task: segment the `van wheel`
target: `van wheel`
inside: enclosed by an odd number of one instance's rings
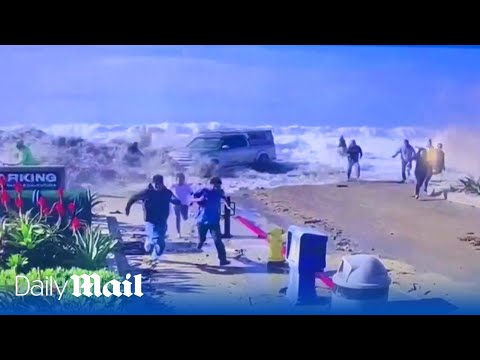
[[[268,168],[271,163],[271,161],[268,155],[266,154],[262,154],[257,160],[256,165],[255,163],[255,168],[260,171],[264,171],[268,169]]]

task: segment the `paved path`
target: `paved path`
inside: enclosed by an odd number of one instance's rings
[[[177,240],[173,213],[170,218],[166,251],[158,262],[152,264],[149,256],[144,254],[143,243],[145,236],[141,206],[134,205],[129,218],[117,210],[124,209],[125,199],[108,199],[107,205],[101,214],[109,219],[110,229],[121,237],[124,256],[117,256],[116,260],[120,272],[142,273],[144,277],[144,287],[150,295],[159,299],[180,314],[197,313],[239,313],[252,314],[257,313],[304,314],[328,313],[329,309],[330,290],[318,279],[316,285],[320,301],[318,305],[308,306],[291,306],[283,291],[288,283],[288,272],[272,273],[267,270],[268,247],[265,241],[256,237],[245,227],[236,221],[232,221],[232,239],[225,239],[227,255],[232,264],[224,267],[219,267],[215,247],[210,237],[201,252],[196,249],[197,240],[193,217],[182,225],[186,236]],[[338,254],[330,254],[327,258],[327,274],[331,274],[336,270],[341,258]],[[394,290],[390,294],[390,300],[412,300],[404,294]],[[275,225],[259,219],[259,225],[267,231]]]
[[[236,221],[232,221],[232,239],[224,239],[227,255],[232,264],[223,267],[219,266],[215,247],[210,236],[201,252],[196,249],[197,240],[193,217],[182,226],[187,236],[177,240],[173,213],[170,219],[166,251],[158,262],[152,264],[148,255],[144,255],[143,244],[145,236],[141,208],[135,204],[129,217],[116,211],[124,208],[125,199],[108,199],[108,205],[100,215],[110,217],[110,222],[118,223],[118,230],[122,239],[124,255],[132,272],[140,272],[145,276],[147,287],[154,296],[158,296],[168,305],[174,306],[179,312],[204,312],[221,311],[226,312],[234,308],[236,313],[241,308],[248,312],[258,312],[272,311],[281,307],[281,312],[325,312],[325,305],[310,307],[304,310],[291,306],[281,291],[288,283],[288,273],[272,273],[267,271],[268,248],[265,241],[254,236],[242,225]],[[325,286],[319,280],[318,291],[320,296],[326,292]],[[119,267],[124,269],[127,264],[123,264]]]

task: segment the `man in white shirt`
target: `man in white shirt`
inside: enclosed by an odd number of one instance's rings
[[[176,227],[178,235],[178,238],[181,238],[181,225],[182,217],[184,221],[188,220],[189,208],[191,201],[191,196],[193,191],[191,186],[185,183],[185,176],[182,172],[177,175],[177,183],[172,186],[172,190],[176,197],[182,203],[179,205],[174,205],[174,211],[176,219]]]

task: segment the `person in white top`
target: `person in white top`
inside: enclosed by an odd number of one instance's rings
[[[176,227],[178,235],[178,238],[181,238],[181,223],[182,217],[184,221],[188,220],[189,208],[191,201],[191,196],[193,192],[192,187],[188,184],[185,183],[185,176],[182,172],[176,175],[177,183],[171,187],[176,197],[180,200],[181,204],[179,205],[174,205],[174,211],[176,219]]]

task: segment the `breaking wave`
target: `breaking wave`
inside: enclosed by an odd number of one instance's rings
[[[480,175],[480,163],[475,156],[474,148],[479,134],[466,129],[451,128],[433,131],[426,129],[406,127],[390,128],[352,127],[336,128],[327,126],[313,127],[293,125],[284,127],[262,126],[273,130],[277,147],[278,162],[268,171],[258,172],[251,169],[239,169],[223,174],[226,186],[231,189],[269,187],[288,185],[332,183],[344,178],[345,160],[338,155],[336,149],[339,136],[344,135],[347,141],[355,139],[365,152],[362,162],[363,179],[398,180],[400,164],[398,159],[391,158],[404,139],[409,139],[414,146],[425,146],[430,137],[434,143],[443,142],[446,155],[446,162],[449,176],[456,179],[462,174]],[[15,161],[15,141],[23,138],[37,156],[46,164],[66,165],[69,184],[88,184],[96,186],[119,185],[145,181],[156,172],[162,174],[171,182],[178,170],[168,155],[171,150],[184,146],[200,131],[222,129],[222,124],[212,122],[179,124],[165,123],[154,125],[131,126],[91,124],[58,124],[40,129],[30,128],[4,128],[0,130],[2,156],[0,160],[7,163]],[[124,166],[122,160],[128,144],[136,140],[147,157],[141,167],[133,168]],[[191,183],[205,181],[194,174],[189,174]]]

